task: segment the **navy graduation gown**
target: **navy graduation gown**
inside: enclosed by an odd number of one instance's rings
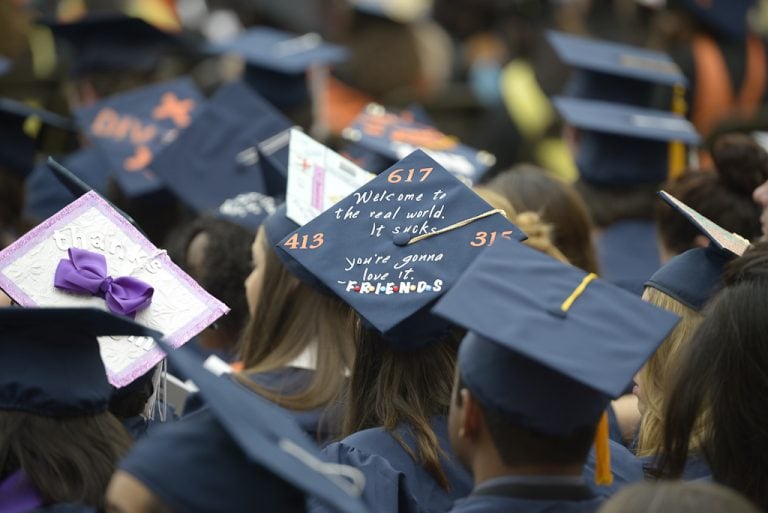
[[[537,500],[500,496],[471,496],[465,499],[459,500],[450,513],[595,513],[601,505],[603,500],[599,498],[581,501]]]
[[[615,222],[602,230],[596,241],[601,276],[608,281],[629,291],[639,295],[643,292],[644,284],[660,266],[660,258],[658,252],[656,227],[651,220],[637,219],[629,219]]]
[[[69,503],[65,504],[56,504],[40,507],[29,511],[26,513],[97,513],[98,511],[96,507],[82,505],[78,504]]]
[[[392,435],[382,428],[368,429],[351,435],[340,442],[331,444],[322,451],[329,461],[354,466],[362,471],[366,478],[365,498],[374,510],[384,513],[444,513],[450,510],[454,501],[469,494],[473,485],[471,476],[454,457],[449,442],[446,416],[435,416],[431,423],[444,455],[441,462],[449,482],[449,489],[442,488],[428,472],[408,454]],[[409,429],[405,426],[397,429],[398,435],[416,453],[416,443]]]
[[[545,481],[541,481],[541,476],[508,476],[490,480],[478,485],[469,497],[457,501],[451,513],[571,513],[592,513],[597,511],[603,502],[602,498],[594,496],[593,492],[583,483],[573,482],[571,477],[544,476]]]
[[[609,439],[611,469],[613,476],[613,483],[608,486],[599,486],[594,482],[595,468],[595,457],[594,446],[590,451],[587,461],[585,465],[583,475],[585,482],[591,489],[595,495],[603,497],[609,497],[613,495],[626,485],[636,482],[643,481],[645,477],[643,465],[643,461],[630,452],[626,447]]]
[[[712,480],[712,475],[711,470],[705,459],[700,455],[692,455],[688,457],[681,479],[684,481],[703,480]],[[654,465],[655,460],[655,456],[643,456],[645,457],[638,458],[644,466],[644,468],[649,469]]]

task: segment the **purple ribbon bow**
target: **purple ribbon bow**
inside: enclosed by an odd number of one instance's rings
[[[23,471],[19,470],[11,474],[4,481],[0,481],[0,513],[22,513],[34,509],[43,504],[43,497]]]
[[[54,284],[56,288],[76,293],[90,294],[104,298],[108,308],[111,312],[133,318],[137,312],[149,306],[154,292],[154,288],[142,281],[129,276],[114,278],[107,275],[106,259],[104,255],[77,248],[69,248],[69,260],[65,259],[60,260],[55,273]]]

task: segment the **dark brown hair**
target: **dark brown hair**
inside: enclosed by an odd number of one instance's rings
[[[115,417],[108,412],[90,416],[59,418],[45,417],[17,411],[0,411],[0,481],[21,468],[42,495],[45,503],[76,502],[103,508],[104,493],[117,463],[128,451],[132,443],[131,437]]]
[[[358,352],[352,372],[347,412],[343,430],[345,436],[369,428],[382,427],[390,433],[410,456],[427,470],[442,487],[447,489],[449,484],[440,462],[442,452],[430,422],[434,415],[447,415],[450,405],[451,393],[457,350],[460,338],[458,333],[448,333],[438,340],[416,350],[405,350],[397,349],[377,332],[360,327],[358,339]],[[395,430],[404,426],[410,428],[416,441],[417,448],[415,454]]]
[[[266,260],[257,264],[266,266],[258,302],[241,339],[240,353],[246,373],[266,372],[282,368],[300,355],[312,343],[317,343],[317,363],[312,380],[305,389],[293,395],[268,390],[243,377],[240,381],[261,395],[282,406],[292,410],[308,410],[326,406],[342,396],[346,387],[345,371],[351,366],[354,359],[354,334],[355,316],[349,307],[335,297],[324,295],[294,277],[282,263],[264,238]]]
[[[768,365],[768,318],[765,314],[765,298],[768,294],[768,280],[759,278],[739,282],[723,289],[705,311],[704,319],[691,340],[670,391],[670,396],[675,398],[665,409],[665,425],[662,452],[656,466],[656,475],[668,478],[680,478],[686,466],[689,443],[698,415],[707,408],[711,412],[701,440],[700,449],[710,467],[714,480],[737,490],[763,508],[768,507],[768,462],[765,457],[768,449],[766,402],[768,383],[765,370]]]
[[[761,236],[760,207],[752,201],[752,191],[768,179],[768,154],[751,137],[741,134],[728,134],[718,138],[713,145],[712,154],[717,172],[705,172],[689,171],[681,179],[666,186],[668,192],[727,230],[752,240]],[[694,239],[700,232],[686,219],[662,201],[658,201],[656,211],[657,222],[662,243],[674,255],[695,247]]]
[[[598,272],[598,266],[596,253],[591,237],[592,223],[588,209],[579,194],[568,184],[550,175],[545,171],[532,165],[525,165],[515,167],[496,176],[486,185],[491,189],[503,194],[510,202],[517,212],[533,212],[538,214],[544,222],[552,226],[552,242],[563,253],[570,263],[589,272]]]

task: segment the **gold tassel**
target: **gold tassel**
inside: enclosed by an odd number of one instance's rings
[[[609,424],[607,412],[604,411],[598,424],[595,436],[595,484],[602,486],[610,486],[613,482],[613,476],[611,470],[611,466],[609,442]]]
[[[668,178],[672,181],[679,179],[684,173],[686,166],[686,149],[684,143],[677,141],[673,141],[669,143],[668,160]],[[672,113],[682,116],[685,116],[687,112],[687,105],[685,99],[685,87],[679,84],[674,86],[673,96],[671,108]]]

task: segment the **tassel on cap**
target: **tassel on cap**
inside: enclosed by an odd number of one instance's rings
[[[613,482],[613,476],[611,470],[611,466],[609,442],[609,424],[607,412],[603,412],[599,422],[595,436],[595,458],[596,462],[595,469],[595,483],[599,486],[610,486]]]
[[[676,180],[681,177],[685,170],[686,166],[686,149],[683,143],[679,141],[673,141],[669,143],[668,160],[668,176],[670,180]],[[672,113],[682,116],[685,116],[687,112],[687,104],[685,98],[685,88],[679,84],[674,87],[671,109]]]

